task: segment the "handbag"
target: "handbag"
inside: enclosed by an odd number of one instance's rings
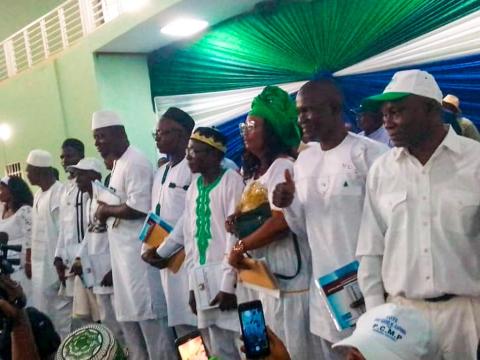
[[[272,214],[269,203],[267,202],[262,204],[258,207],[249,211],[241,213],[235,219],[234,228],[236,236],[240,239],[244,238],[254,232],[264,224],[266,220],[270,218]]]

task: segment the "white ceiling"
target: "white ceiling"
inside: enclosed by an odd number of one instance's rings
[[[183,0],[153,17],[113,40],[98,50],[100,52],[147,53],[160,48],[178,39],[170,37],[160,33],[160,28],[172,20],[178,17],[192,17],[206,20],[212,26],[222,21],[240,14],[251,11],[255,5],[260,0]]]

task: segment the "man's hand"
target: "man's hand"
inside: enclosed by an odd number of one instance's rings
[[[220,291],[216,296],[210,303],[211,306],[218,304],[221,311],[224,311],[233,310],[237,308],[237,299],[235,294],[232,294]]]
[[[72,273],[76,275],[80,276],[83,274],[83,270],[80,258],[76,258],[71,267],[70,273]]]
[[[65,271],[67,268],[60,257],[55,257],[54,262],[54,266],[55,266],[59,281],[60,281],[63,286],[67,285],[66,284],[66,280]],[[30,267],[30,271],[31,273],[31,269]]]
[[[169,259],[167,258],[163,258],[158,255],[155,248],[149,248],[141,256],[142,260],[155,267],[161,269],[167,268]]]
[[[195,298],[194,291],[192,290],[190,290],[189,295],[189,305],[191,310],[193,314],[197,315],[196,301]]]
[[[235,249],[236,248],[232,249],[229,255],[228,261],[231,266],[237,269],[242,269],[249,268],[242,262],[245,258],[244,254],[240,251],[235,250]]]
[[[101,223],[106,223],[107,220],[110,216],[110,214],[108,210],[108,206],[106,203],[99,201],[98,202],[98,207],[95,214],[95,218]]]
[[[280,208],[284,208],[290,206],[293,201],[295,192],[295,184],[291,174],[288,169],[285,172],[285,182],[277,184],[273,193],[273,204]]]
[[[268,326],[267,329],[267,334],[270,346],[270,354],[267,358],[267,360],[290,360],[290,356],[287,349],[284,344]]]
[[[291,360],[289,353],[282,341],[281,341],[269,327],[267,327],[267,335],[269,343],[270,351],[270,355],[265,358],[265,360]],[[245,347],[243,344],[241,347],[241,351],[245,354]],[[243,342],[243,337],[242,340]]]

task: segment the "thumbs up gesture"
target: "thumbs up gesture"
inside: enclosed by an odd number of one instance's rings
[[[295,191],[295,183],[289,170],[285,170],[285,181],[281,183],[277,184],[277,185],[273,193],[273,204],[280,208],[284,208],[290,206],[293,200]]]

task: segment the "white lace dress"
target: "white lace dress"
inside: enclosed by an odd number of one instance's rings
[[[11,276],[12,279],[20,283],[28,300],[30,298],[31,290],[31,280],[26,277],[25,272],[26,249],[31,247],[32,215],[32,206],[24,205],[11,216],[7,218],[0,218],[0,232],[4,232],[8,234],[8,245],[22,245],[22,251],[20,252],[9,251],[7,255],[7,259],[20,259],[20,265],[14,266],[14,272]]]

